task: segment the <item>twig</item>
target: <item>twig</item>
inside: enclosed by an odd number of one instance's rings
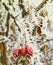
[[[53,41],[53,39],[48,39],[43,42],[45,43],[46,42]]]
[[[43,2],[42,3],[38,5],[39,6],[35,8],[37,9],[35,9],[37,13],[42,7],[43,9],[43,7],[47,2],[49,0],[43,0]]]
[[[2,65],[9,65],[6,53],[6,46],[5,42],[1,42],[1,59]]]
[[[19,31],[21,32],[21,30],[19,26],[16,22],[14,18],[14,22],[16,26],[17,26]]]
[[[7,26],[6,36],[8,36],[9,26],[10,14],[8,12],[6,24]]]
[[[5,10],[7,10],[10,16],[14,19],[18,16],[19,16],[19,14],[14,17],[12,14],[11,15],[9,11],[10,9],[4,2],[3,4],[5,8]]]
[[[17,26],[19,31],[21,32],[21,31],[18,25],[15,20],[17,17],[18,15],[19,17],[19,13],[17,16],[14,17],[11,13],[10,15],[9,8],[4,2],[3,4],[5,8],[8,12],[7,21],[7,31],[6,36],[8,36],[9,25],[9,21],[10,17],[11,16],[14,20],[15,25]]]
[[[4,3],[2,3],[7,11],[9,11],[9,7]]]

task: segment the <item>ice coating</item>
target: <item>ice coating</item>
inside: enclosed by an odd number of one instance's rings
[[[13,0],[11,1],[9,0],[10,1],[10,5],[8,1],[8,0],[2,0],[0,3],[1,7],[0,5],[0,22],[1,20],[0,27],[0,35],[1,33],[0,38],[0,42],[4,41],[3,42],[8,41],[6,42],[7,52],[6,50],[7,54],[8,60],[9,65],[11,64],[12,65],[16,65],[16,62],[17,58],[14,58],[13,54],[13,50],[16,48],[21,48],[23,46],[28,45],[32,47],[34,51],[33,57],[30,58],[28,65],[49,65],[47,64],[52,65],[52,63],[53,59],[52,61],[53,55],[52,57],[53,49],[53,2],[50,1],[52,0],[48,0],[40,10],[36,12],[36,7],[44,1],[42,0],[37,0],[39,1],[35,0],[23,0],[23,3],[20,3],[23,5],[24,11],[21,7],[20,9],[20,5],[19,0],[15,0],[13,2]],[[8,25],[6,25],[7,21],[7,19],[8,13],[10,17],[8,21],[9,21],[9,27],[8,34],[6,37],[6,32],[8,28],[7,29]],[[5,4],[7,7],[8,9],[9,7],[9,10],[5,9]],[[24,12],[24,17],[22,17],[22,16]],[[19,65],[21,64],[22,65],[21,62]],[[34,29],[34,33],[33,31]],[[0,64],[2,65],[2,63]],[[4,40],[3,39],[4,37]]]

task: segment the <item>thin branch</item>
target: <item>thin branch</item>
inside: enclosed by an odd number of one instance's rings
[[[19,14],[14,17],[12,14],[11,15],[9,11],[10,9],[4,2],[3,5],[5,8],[5,10],[7,10],[10,16],[14,19],[18,16],[19,16]]]
[[[36,42],[39,43],[40,45],[44,45],[44,43],[48,42],[53,41],[53,39],[46,39],[45,41],[39,40]]]
[[[53,39],[46,39],[48,40],[44,41],[45,42],[53,41]]]
[[[21,30],[19,26],[16,22],[14,18],[14,22],[16,26],[17,26],[19,31],[21,32]]]
[[[10,15],[9,9],[9,8],[4,2],[3,4],[5,8],[8,12],[7,21],[7,31],[6,36],[8,36],[9,26],[9,22],[10,16],[14,19],[14,22],[16,26],[17,26],[19,31],[21,32],[20,28],[16,22],[15,20],[19,15],[19,14],[14,17],[11,13]]]
[[[42,3],[38,5],[38,8],[37,6],[35,10],[36,10],[37,13],[42,7],[43,9],[43,7],[47,2],[48,1],[50,0],[43,0],[43,2]]]
[[[2,65],[9,65],[6,53],[6,46],[5,42],[2,42],[0,43],[1,47],[1,59]]]
[[[7,26],[6,36],[8,36],[9,26],[10,14],[8,12],[6,24]]]
[[[1,3],[4,5],[5,9],[5,10],[9,11],[9,7],[4,3]]]

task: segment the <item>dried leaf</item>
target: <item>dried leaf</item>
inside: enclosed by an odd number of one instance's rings
[[[37,27],[36,25],[32,33],[32,35],[36,35]]]
[[[14,57],[11,57],[12,62],[16,62],[15,61]]]
[[[15,25],[13,23],[10,28],[11,28],[12,31],[15,35],[15,27],[14,29]]]
[[[47,26],[50,27],[50,20],[47,21]]]
[[[47,50],[48,49],[48,45],[44,45],[40,50],[40,51],[44,51],[46,49]]]
[[[37,32],[40,36],[42,32],[40,27],[37,27]]]
[[[6,35],[6,32],[0,32],[0,35]]]
[[[41,34],[42,37],[46,37],[46,34]]]
[[[41,15],[43,17],[48,16],[48,12],[47,11],[45,12],[46,11],[41,11],[40,13],[40,17]]]

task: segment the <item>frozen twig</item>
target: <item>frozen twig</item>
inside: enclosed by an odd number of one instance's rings
[[[9,8],[4,2],[3,4],[5,8],[8,12],[7,21],[7,31],[6,36],[8,36],[9,24],[9,23],[10,16],[13,18],[15,24],[18,28],[19,31],[21,32],[21,31],[18,25],[15,20],[19,15],[19,14],[16,16],[14,17],[11,13],[10,15],[9,9]]]
[[[2,65],[9,65],[8,60],[6,54],[6,43],[4,42],[2,42],[0,43],[1,47],[1,59]]]
[[[47,2],[49,0],[42,0],[44,1],[35,8],[35,9],[37,13],[42,7],[43,9],[43,7]]]

